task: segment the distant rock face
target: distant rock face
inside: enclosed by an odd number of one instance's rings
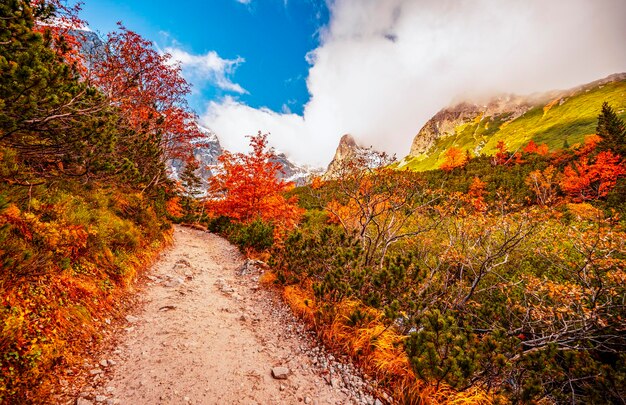
[[[196,173],[203,182],[202,188],[206,189],[206,180],[214,175],[214,173],[219,164],[218,158],[224,151],[216,135],[209,129],[197,124],[198,129],[203,135],[202,137],[191,141],[194,147],[194,157],[199,164],[199,168]],[[178,181],[184,167],[184,162],[179,159],[174,159],[169,162],[169,168],[170,178]]]
[[[198,125],[199,130],[205,135],[200,139],[194,142],[194,157],[199,162],[200,166],[198,174],[201,178],[206,179],[213,176],[215,170],[219,163],[218,158],[224,151],[215,133],[214,133],[209,129]]]
[[[437,139],[455,134],[455,129],[459,126],[473,121],[480,117],[491,117],[501,119],[504,121],[511,121],[519,117],[532,108],[539,101],[534,99],[509,95],[492,99],[488,104],[482,105],[464,102],[441,110],[436,114],[426,123],[415,137],[412,144],[409,156],[418,156],[427,152],[434,144]]]
[[[96,33],[92,31],[84,30],[75,30],[81,42],[81,51],[87,58],[88,62],[94,59],[99,57],[103,57],[105,52],[105,47],[104,43]]]
[[[366,150],[358,145],[353,137],[349,134],[344,134],[341,138],[335,154],[326,171],[322,177],[325,181],[336,177],[339,170],[343,162],[347,160],[358,156]]]
[[[302,166],[293,162],[283,153],[277,153],[275,157],[274,161],[280,164],[283,170],[278,174],[278,178],[294,183],[297,186],[301,186],[307,184],[313,176],[321,174],[323,169],[312,168],[308,166]]]
[[[465,103],[463,103],[453,107],[444,109],[433,116],[421,129],[415,137],[411,145],[410,156],[418,156],[428,151],[434,144],[437,139],[454,134],[455,129],[457,126],[472,120],[478,115],[479,111],[478,106]]]

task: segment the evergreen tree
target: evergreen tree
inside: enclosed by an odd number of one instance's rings
[[[180,176],[180,179],[185,190],[185,193],[187,197],[195,198],[197,196],[201,193],[200,188],[202,181],[200,177],[196,173],[199,168],[199,164],[195,158],[190,158],[187,162]]]
[[[607,102],[604,102],[602,106],[602,110],[598,117],[598,122],[596,130],[596,134],[602,138],[601,142],[598,145],[598,151],[605,151],[609,150],[622,156],[622,157],[626,157],[626,131],[624,123],[617,115],[612,108]]]
[[[53,49],[49,32],[39,33],[34,31],[35,19],[49,18],[55,11],[44,3],[35,8],[23,0],[9,0],[0,4],[0,81],[0,146],[12,148],[18,152],[20,160],[38,175],[86,174],[95,166],[100,166],[95,161],[95,149],[110,150],[111,136],[105,126],[109,116],[104,113],[105,105],[101,94],[80,81],[76,69],[65,64]]]

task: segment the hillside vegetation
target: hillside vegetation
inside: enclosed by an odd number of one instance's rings
[[[592,134],[576,145],[550,152],[548,148],[530,141],[517,151],[498,141],[495,155],[474,157],[461,150],[447,154],[441,168],[422,173],[394,168],[383,153],[373,166],[371,157],[354,157],[342,161],[335,180],[314,180],[310,186],[287,191],[288,202],[296,196],[305,212],[299,224],[280,225],[281,232],[271,232],[281,219],[265,215],[245,218],[208,206],[210,228],[223,232],[248,252],[268,260],[274,270],[263,277],[264,283],[278,287],[287,302],[331,348],[356,360],[399,403],[465,403],[480,404],[509,403],[622,403],[626,397],[626,305],[626,230],[623,218],[626,211],[626,132],[623,122],[607,102],[597,107]]]
[[[101,340],[103,328],[121,315],[126,297],[140,273],[171,238],[170,220],[195,222],[227,236],[246,253],[266,261],[271,269],[260,280],[281,293],[289,305],[333,351],[353,358],[396,402],[409,404],[622,403],[626,401],[626,148],[624,80],[604,84],[529,109],[515,119],[499,114],[497,118],[475,115],[449,136],[438,139],[427,158],[396,166],[384,153],[355,154],[339,161],[330,180],[315,179],[309,186],[297,188],[277,175],[281,166],[262,133],[250,138],[251,153],[224,153],[218,158],[222,169],[208,181],[207,197],[200,200],[198,166],[191,161],[192,147],[201,135],[184,100],[191,90],[169,57],[156,51],[150,42],[122,26],[108,36],[97,55],[83,55],[78,27],[85,25],[61,0],[6,0],[0,7],[0,403],[51,403],[59,387],[76,375],[87,353]],[[180,173],[181,187],[167,179],[167,163],[173,160],[186,162]]]
[[[589,87],[584,86],[579,90],[569,94],[561,94],[545,103],[536,104],[522,115],[511,120],[513,112],[487,115],[476,112],[468,122],[458,123],[451,135],[439,137],[428,151],[418,156],[408,156],[399,165],[418,171],[437,169],[445,159],[444,153],[450,148],[455,147],[473,154],[490,156],[496,153],[498,141],[504,141],[512,151],[525,145],[531,140],[538,144],[547,144],[550,150],[555,151],[565,146],[578,144],[584,141],[585,136],[595,133],[597,112],[603,102],[608,101],[622,119],[626,118],[626,79],[620,76],[619,80]]]
[[[108,37],[102,54],[92,61],[79,52],[81,41],[73,27],[83,26],[74,9],[67,9],[62,1],[39,1],[7,0],[0,7],[0,403],[48,403],[60,380],[69,380],[77,374],[85,356],[99,342],[105,327],[122,314],[125,297],[140,273],[171,238],[167,210],[176,211],[176,204],[172,204],[173,188],[166,176],[165,161],[173,156],[185,156],[187,142],[196,135],[186,123],[192,116],[185,107],[184,98],[189,89],[177,70],[145,40],[123,27]]]

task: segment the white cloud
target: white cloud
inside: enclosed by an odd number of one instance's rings
[[[303,117],[292,113],[277,113],[265,108],[255,109],[227,96],[219,102],[210,102],[206,111],[201,120],[206,123],[211,123],[211,129],[217,133],[223,146],[227,149],[234,151],[242,151],[247,150],[248,140],[244,137],[256,134],[259,130],[271,132],[270,140],[272,144],[276,146],[280,145],[282,151],[292,154],[303,147],[315,149],[316,140],[309,136],[298,137],[291,134],[302,134],[306,129]],[[237,136],[228,136],[233,133]]]
[[[328,27],[322,31],[322,44],[306,57],[311,64],[307,84],[311,97],[302,116],[251,108],[229,97],[209,105],[203,121],[218,133],[226,146],[235,150],[247,150],[247,135],[262,131],[271,133],[270,142],[303,163],[328,164],[342,134],[351,133],[362,143],[403,156],[407,154],[413,137],[428,118],[441,108],[460,98],[481,97],[500,92],[524,93],[567,88],[626,70],[626,54],[623,50],[626,27],[622,20],[626,12],[626,3],[622,0],[527,0],[519,2],[505,2],[498,0],[479,0],[468,2],[452,0],[330,0],[331,19]]]
[[[223,59],[214,51],[210,51],[203,55],[195,55],[176,47],[165,47],[164,52],[170,54],[172,62],[176,62],[181,64],[183,71],[183,76],[198,89],[202,89],[205,85],[210,84],[218,87],[224,90],[241,94],[248,92],[239,85],[239,84],[232,82],[230,78],[238,66],[246,60],[240,57],[233,59]]]
[[[247,5],[250,4],[252,0],[234,0],[237,1],[239,3]]]

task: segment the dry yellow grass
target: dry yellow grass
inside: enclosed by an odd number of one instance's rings
[[[267,287],[271,287],[275,285],[277,278],[276,274],[272,271],[266,271],[260,276],[259,280],[260,284],[265,286]]]
[[[296,286],[286,286],[283,291],[283,296],[285,300],[295,314],[304,320],[309,324],[315,324],[315,312],[314,301],[308,297],[306,293],[300,288]]]
[[[319,334],[327,345],[342,353],[350,355],[362,368],[365,372],[375,376],[400,404],[430,404],[435,405],[452,404],[457,405],[468,404],[489,405],[494,403],[492,397],[482,389],[474,388],[459,392],[444,384],[436,386],[417,379],[411,368],[410,362],[402,343],[406,337],[398,333],[392,328],[384,325],[382,312],[365,306],[359,300],[346,300],[333,307],[333,315],[324,323],[318,322],[319,309],[313,297],[310,285],[304,288],[299,286],[288,286],[283,289],[283,297],[294,313],[311,326],[316,328]],[[357,325],[351,325],[350,315],[357,310],[366,315],[364,321]],[[262,277],[261,283],[273,285],[276,275],[272,272],[266,272]]]

